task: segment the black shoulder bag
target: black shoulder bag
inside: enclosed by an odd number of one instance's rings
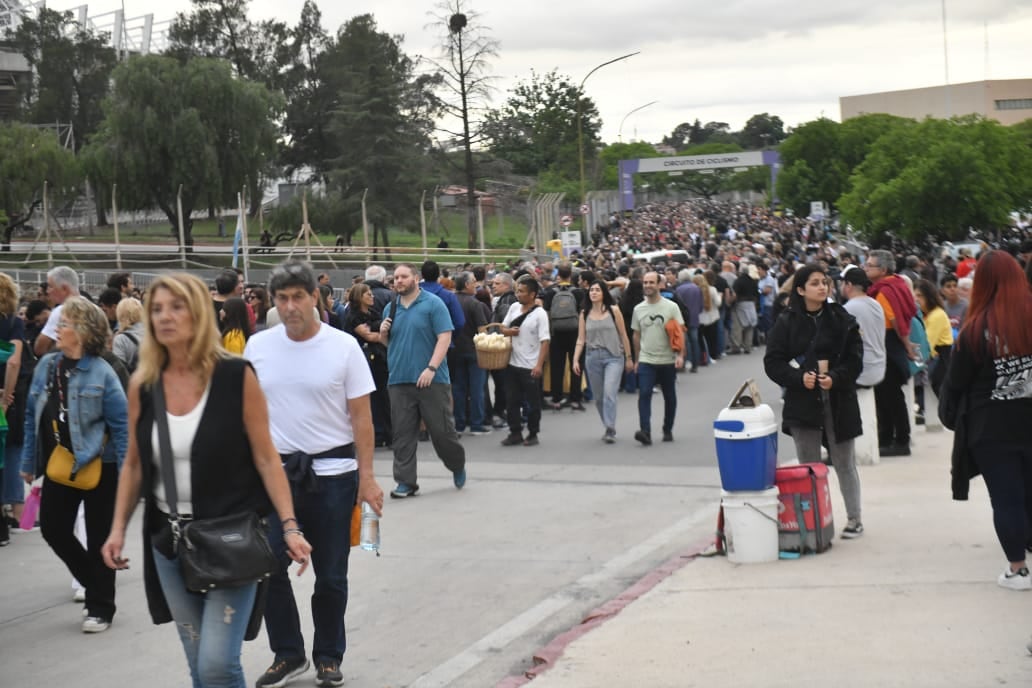
[[[265,520],[252,510],[215,518],[195,520],[181,518],[178,513],[178,502],[169,431],[162,383],[159,377],[153,388],[154,419],[158,429],[161,468],[173,540],[172,544],[178,558],[182,575],[188,590],[203,593],[216,588],[231,588],[258,582],[271,576],[278,564],[267,537]]]

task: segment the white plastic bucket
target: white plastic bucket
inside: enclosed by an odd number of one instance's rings
[[[722,490],[722,505],[724,513],[724,531],[726,539],[728,560],[734,563],[757,563],[778,561],[779,555],[778,526],[779,489],[775,487],[767,490],[755,492],[730,492]]]

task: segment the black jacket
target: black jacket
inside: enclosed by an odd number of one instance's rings
[[[829,395],[836,439],[840,442],[855,438],[863,433],[855,382],[862,369],[863,350],[857,322],[840,304],[828,303],[816,318],[789,306],[781,314],[768,334],[764,364],[766,373],[771,380],[785,388],[783,414],[783,431],[788,435],[790,425],[801,425],[813,428],[824,428],[824,414],[819,387],[809,391],[803,384],[803,373],[817,370],[817,360],[829,360],[829,374],[833,382]],[[791,365],[796,360],[798,367]]]
[[[194,438],[191,455],[192,517],[201,519],[227,515],[252,510],[263,516],[272,511],[272,506],[252,457],[250,442],[242,418],[244,371],[251,364],[234,356],[217,363],[213,373],[208,399]],[[140,413],[136,428],[136,435],[142,471],[141,489],[145,504],[143,536],[144,580],[146,598],[153,623],[158,624],[173,621],[153,561],[152,536],[164,526],[153,493],[155,477],[154,448],[151,443],[154,414],[150,385],[140,389]],[[245,639],[254,639],[259,630],[267,582],[260,583],[255,604],[251,611]]]

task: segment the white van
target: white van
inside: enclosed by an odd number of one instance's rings
[[[685,265],[695,261],[687,251],[679,249],[665,250],[640,253],[634,256],[635,261],[645,260],[649,265],[655,265],[659,263],[663,263],[668,266],[677,263]]]

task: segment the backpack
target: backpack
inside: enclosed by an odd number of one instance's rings
[[[134,351],[129,361],[123,363],[130,375],[137,369],[139,358],[139,351],[140,343],[137,335],[127,330],[128,331],[117,333],[123,335],[131,341],[135,347]]]
[[[568,286],[558,288],[552,299],[549,311],[549,316],[552,332],[566,332],[577,331],[579,316],[576,297]]]

